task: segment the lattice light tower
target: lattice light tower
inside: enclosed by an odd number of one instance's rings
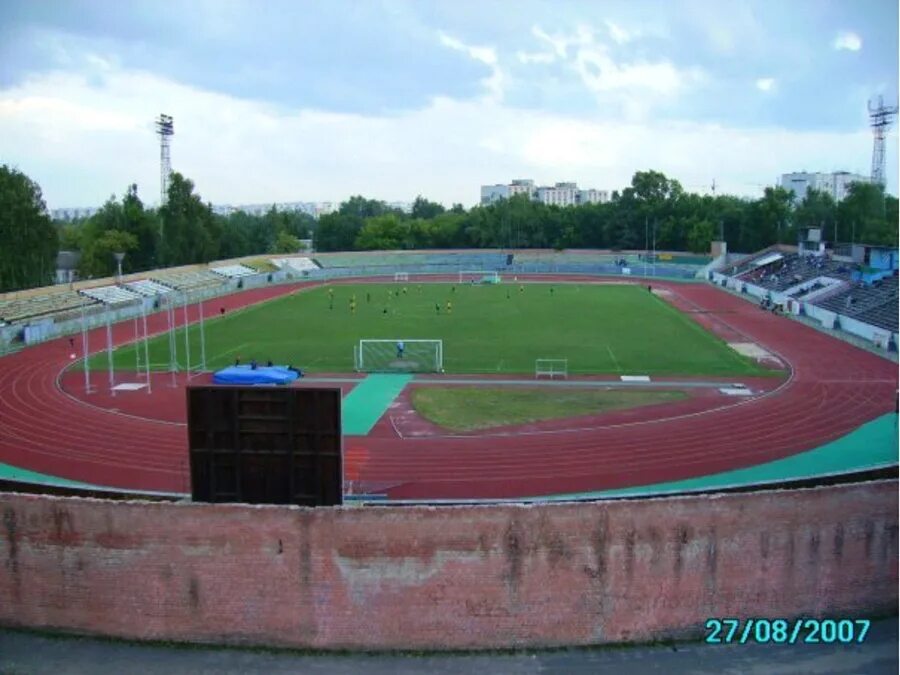
[[[161,192],[160,197],[160,207],[164,206],[167,200],[167,194],[171,172],[170,149],[170,137],[174,135],[173,120],[171,116],[161,113],[156,121],[156,129],[160,139],[160,186]]]
[[[883,97],[879,96],[877,102],[870,100],[868,104],[870,123],[874,136],[874,140],[871,171],[871,179],[873,183],[885,186],[885,137],[898,112],[898,106],[884,106]]]

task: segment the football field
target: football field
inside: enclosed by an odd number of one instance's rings
[[[235,359],[293,365],[311,373],[351,372],[354,368],[353,349],[360,339],[442,339],[445,373],[534,375],[535,359],[567,359],[569,374],[689,375],[754,375],[768,373],[640,285],[519,284],[511,281],[493,285],[412,283],[344,284],[315,287],[205,321],[206,370],[214,370],[234,363]],[[149,340],[149,357],[152,369],[167,370],[170,359],[168,334]],[[138,356],[143,360],[143,347],[126,346],[115,351],[115,369],[134,370]],[[200,361],[200,331],[196,324],[189,327],[190,361],[193,370]],[[175,342],[179,366],[184,369],[186,352],[184,330],[177,330]],[[92,357],[91,367],[102,371],[107,365],[104,353]]]

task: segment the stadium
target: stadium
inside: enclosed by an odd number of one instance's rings
[[[851,260],[830,259],[827,271],[796,247],[778,246],[747,256],[607,251],[476,250],[339,253],[231,260],[17,293],[0,298],[0,400],[3,404],[0,462],[5,530],[0,553],[9,563],[0,583],[4,622],[146,639],[240,642],[328,648],[471,648],[568,645],[692,636],[708,615],[865,616],[897,606],[897,252],[867,251],[865,279]],[[224,371],[262,372],[275,363],[303,375],[285,386],[341,391],[341,508],[319,508],[192,504],[186,390],[211,386]],[[219,501],[246,501],[232,483]],[[46,584],[22,584],[26,573]]]

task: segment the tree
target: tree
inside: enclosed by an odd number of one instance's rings
[[[54,277],[58,247],[58,233],[46,211],[40,187],[23,173],[4,165],[0,169],[0,291],[8,291],[51,283]]]
[[[390,250],[403,248],[410,229],[408,224],[403,222],[393,213],[369,219],[359,233],[355,243],[357,250]]]
[[[367,199],[358,195],[352,197],[347,201],[340,205],[338,214],[348,216],[355,216],[365,219],[387,214],[391,210],[384,201]]]
[[[415,198],[412,208],[411,215],[412,219],[420,219],[431,220],[445,211],[444,206],[438,203],[429,201],[420,195]]]
[[[82,252],[79,268],[79,275],[86,278],[111,276],[117,272],[117,264],[113,254],[119,252],[130,253],[138,249],[139,243],[137,237],[131,233],[120,230],[112,229],[104,232],[98,237],[92,240]],[[126,261],[130,257],[126,255]]]
[[[277,235],[272,252],[275,253],[296,253],[300,251],[302,247],[300,240],[286,231],[283,230]]]
[[[159,210],[162,224],[159,247],[161,264],[171,266],[210,261],[217,257],[220,240],[214,236],[216,227],[210,206],[202,202],[199,196],[193,193],[194,183],[177,172],[173,172],[170,179],[166,204]]]
[[[838,236],[842,242],[854,241],[868,244],[896,246],[898,230],[896,203],[896,198],[885,196],[883,187],[877,184],[867,183],[852,183],[849,187],[848,194],[838,207]],[[890,203],[892,217],[888,217]]]
[[[688,247],[691,252],[700,253],[708,253],[710,250],[710,246],[714,233],[714,226],[707,220],[701,220],[697,219],[691,225],[687,237]]]
[[[137,245],[134,251],[126,261],[129,269],[140,270],[150,269],[156,266],[159,224],[154,212],[146,209],[138,196],[138,188],[137,184],[130,184],[122,201],[122,229],[135,237]]]
[[[337,212],[322,216],[319,221],[316,232],[316,248],[320,251],[342,251],[353,250],[357,237],[364,224],[364,219],[359,216]]]

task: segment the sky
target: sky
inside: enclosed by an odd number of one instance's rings
[[[621,191],[637,170],[659,169],[691,191],[726,193],[754,197],[786,171],[846,171],[870,174],[872,147],[866,101],[876,95],[895,106],[898,99],[898,3],[894,0],[767,0],[589,1],[353,0],[310,1],[200,0],[183,2],[4,0],[0,3],[0,161],[26,173],[40,185],[48,208],[96,206],[136,182],[146,204],[159,202],[159,145],[153,121],[160,112],[173,116],[172,167],[193,180],[202,199],[219,205],[298,201],[341,201],[355,194],[391,201],[411,201],[418,195],[447,204],[475,205],[481,185],[532,177],[539,185],[571,180],[584,187]],[[887,191],[898,193],[898,145],[896,128],[887,140]]]

